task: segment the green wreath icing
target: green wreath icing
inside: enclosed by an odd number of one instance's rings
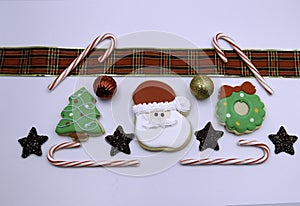
[[[100,113],[94,104],[95,104],[95,100],[93,96],[83,87],[82,88],[69,97],[69,103],[64,109],[61,113],[62,118],[58,124],[55,130],[57,134],[64,135],[68,135],[72,133],[85,133],[89,135],[95,136],[100,135],[104,133],[104,129],[98,121],[98,118],[100,118]]]
[[[231,131],[235,131],[239,133],[243,133],[251,131],[254,131],[257,127],[261,126],[264,119],[265,115],[264,105],[256,94],[248,94],[243,91],[237,92],[232,92],[231,96],[224,98],[219,100],[217,104],[217,115],[220,123],[226,125],[227,129]],[[235,110],[234,106],[237,102],[244,103],[248,106],[248,110],[247,114],[243,115],[238,114]]]

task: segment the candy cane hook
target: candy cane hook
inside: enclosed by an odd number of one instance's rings
[[[182,165],[189,165],[193,166],[198,165],[251,165],[260,164],[264,162],[268,159],[270,151],[268,146],[264,143],[253,140],[254,141],[240,140],[239,141],[239,145],[242,146],[250,146],[257,147],[263,150],[264,153],[262,157],[256,158],[247,158],[243,159],[237,158],[221,158],[211,159],[207,158],[196,160],[198,159],[189,159],[181,160],[180,163]]]
[[[125,160],[105,161],[94,161],[90,160],[84,161],[73,161],[55,160],[54,157],[54,153],[59,150],[64,149],[73,148],[77,148],[81,146],[81,142],[67,142],[59,144],[58,144],[51,147],[48,152],[47,157],[48,160],[52,165],[60,167],[120,167],[135,166],[139,165],[139,161],[137,160]]]
[[[229,37],[222,33],[218,33],[213,39],[213,45],[217,53],[224,63],[227,63],[228,61],[224,53],[219,46],[217,41],[220,39],[222,39],[228,42],[237,53],[248,66],[258,81],[264,88],[269,94],[273,94],[273,90],[271,88],[266,82],[264,78],[262,77],[257,69],[252,63],[250,60],[236,43]]]
[[[98,58],[98,62],[101,63],[109,56],[116,46],[116,38],[113,34],[107,33],[94,39],[94,41],[84,49],[84,51],[75,59],[73,61],[54,81],[48,86],[48,88],[50,91],[54,89],[58,84],[62,82],[73,69],[95,48],[98,44],[107,39],[109,39],[111,40],[111,44],[110,45],[104,54]]]

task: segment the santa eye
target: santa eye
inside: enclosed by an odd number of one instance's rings
[[[164,117],[164,113],[161,113],[161,117]]]
[[[158,113],[154,113],[154,116],[157,117],[158,115]]]

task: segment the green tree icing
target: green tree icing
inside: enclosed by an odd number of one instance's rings
[[[72,138],[80,136],[84,136],[83,140],[86,140],[88,136],[98,136],[104,133],[104,129],[97,119],[101,116],[95,105],[95,100],[93,96],[83,87],[69,97],[69,104],[65,107],[61,113],[62,118],[58,124],[55,130],[57,134],[67,136],[71,136]]]

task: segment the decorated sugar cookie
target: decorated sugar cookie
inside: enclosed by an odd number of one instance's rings
[[[277,133],[278,134],[271,134],[269,135],[269,139],[271,140],[275,147],[274,153],[277,154],[284,152],[288,154],[293,155],[295,154],[295,151],[293,146],[296,141],[297,141],[298,137],[294,135],[289,135],[286,131],[286,130],[282,125]]]
[[[48,139],[48,137],[44,135],[38,135],[37,131],[35,127],[32,127],[27,137],[24,137],[18,140],[23,149],[22,152],[22,158],[27,158],[29,155],[34,154],[38,156],[40,156],[42,155],[42,151],[41,147]]]
[[[125,133],[122,127],[122,126],[119,125],[112,135],[109,135],[105,137],[106,142],[112,146],[110,154],[111,156],[115,156],[118,152],[122,152],[126,154],[130,154],[131,152],[129,145],[129,143],[133,140],[135,135],[131,133]]]
[[[135,132],[138,143],[143,148],[150,151],[177,151],[182,149],[190,142],[191,136],[191,125],[187,118],[183,115],[188,113],[191,105],[188,99],[182,96],[177,96],[171,87],[163,82],[151,80],[142,83],[137,87],[132,96],[134,104],[133,111],[135,114]]]
[[[99,136],[105,132],[101,124],[99,123],[98,118],[100,118],[100,113],[95,105],[95,98],[83,87],[69,97],[69,103],[64,109],[61,113],[62,118],[58,124],[55,130],[57,134],[65,136],[69,136],[75,141],[86,141],[88,138],[88,136]]]
[[[255,94],[256,90],[254,86],[249,82],[245,82],[240,86],[233,87],[225,85],[220,88],[219,99],[217,106],[217,114],[219,121],[222,125],[225,125],[227,130],[236,134],[239,135],[246,133],[250,133],[257,129],[262,125],[265,115],[264,103],[260,100],[259,96]]]
[[[196,131],[195,131],[194,135],[195,135],[197,140],[200,142],[199,149],[201,152],[209,148],[214,150],[217,151],[220,149],[218,142],[218,140],[222,137],[224,133],[223,131],[219,131],[214,129],[211,122],[208,122],[203,129]]]

